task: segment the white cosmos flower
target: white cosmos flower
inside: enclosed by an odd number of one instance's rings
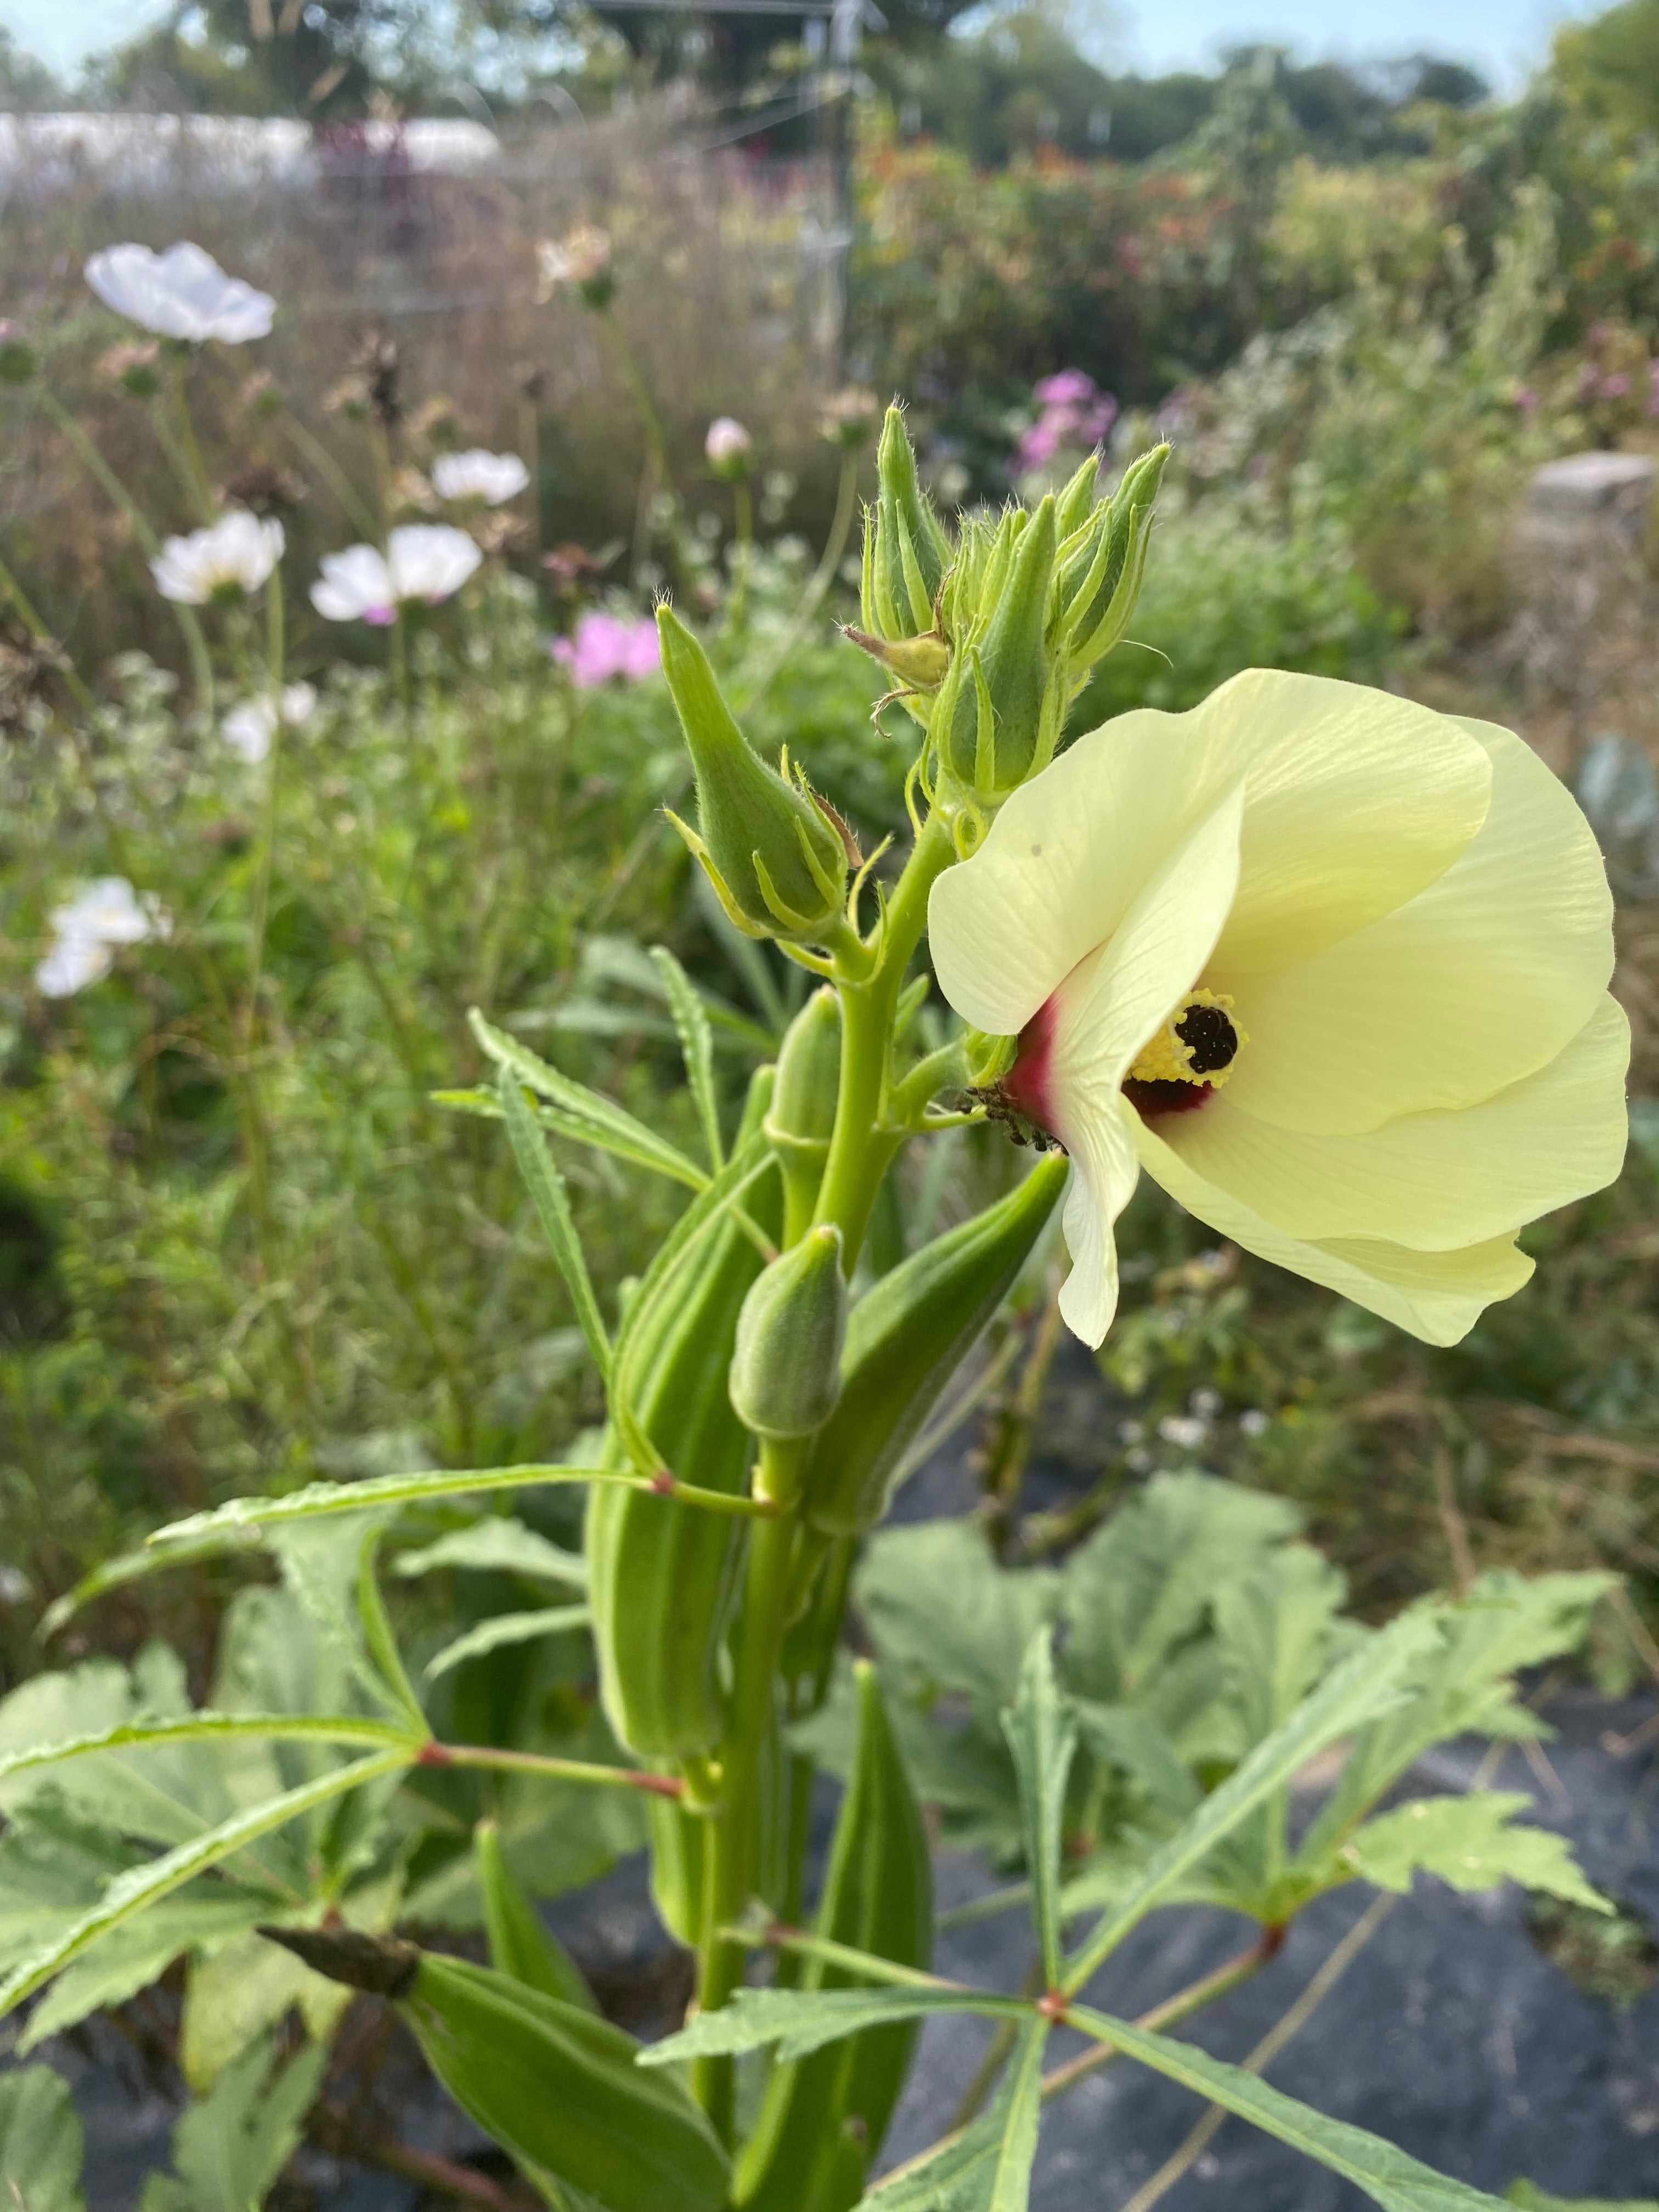
[[[164,911],[151,896],[141,900],[126,878],[111,877],[94,880],[73,899],[52,910],[50,919],[54,941],[34,970],[34,982],[45,997],[69,997],[107,975],[112,963],[112,948],[167,934],[169,925]]]
[[[276,306],[271,296],[224,272],[209,253],[191,242],[179,242],[159,255],[148,246],[127,242],[94,252],[84,267],[88,283],[107,306],[147,329],[164,337],[198,343],[215,338],[233,345],[266,337],[271,327]]]
[[[275,703],[267,695],[242,702],[224,716],[221,734],[232,750],[250,765],[257,764],[266,757],[279,720],[289,728],[302,725],[314,710],[318,698],[314,687],[305,682],[284,687]]]
[[[321,580],[312,587],[311,599],[318,612],[331,621],[362,620],[382,627],[393,621],[398,605],[412,601],[434,605],[453,595],[478,567],[483,556],[475,541],[465,532],[445,525],[409,525],[391,531],[386,554],[364,543],[323,557]]]
[[[235,508],[210,527],[167,539],[150,565],[158,592],[170,601],[201,605],[220,597],[251,593],[266,582],[283,553],[286,540],[281,522]]]
[[[444,455],[436,459],[429,473],[433,488],[442,500],[478,499],[493,507],[502,504],[521,493],[529,485],[529,472],[523,460],[514,453],[495,454],[482,448]]]
[[[1612,906],[1595,839],[1570,794],[1522,741],[1498,726],[1442,715],[1391,696],[1309,676],[1251,670],[1185,715],[1136,710],[1089,734],[1006,802],[974,857],[941,876],[930,897],[930,942],[941,989],[969,1024],[1019,1043],[1002,1089],[1008,1103],[1062,1139],[1074,1163],[1064,1224],[1073,1263],[1060,1310],[1078,1336],[1099,1345],[1118,1295],[1113,1227],[1143,1167],[1194,1216],[1247,1249],[1333,1289],[1431,1343],[1457,1341],[1487,1304],[1515,1292],[1533,1272],[1515,1237],[1525,1222],[1611,1182],[1624,1157],[1628,1025],[1605,988],[1613,965]]]

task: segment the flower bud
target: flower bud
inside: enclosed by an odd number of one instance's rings
[[[841,1055],[841,1013],[836,992],[825,986],[813,994],[792,1024],[780,1050],[773,1100],[765,1127],[775,1149],[810,1147],[820,1159],[827,1152],[836,1118]]]
[[[1170,449],[1166,442],[1141,455],[1128,469],[1113,497],[1097,505],[1079,529],[1062,542],[1057,568],[1055,615],[1065,643],[1073,692],[1080,688],[1090,670],[1123,638],[1139,593],[1158,486]],[[1075,479],[1062,495],[1062,506],[1073,492]]]
[[[1068,702],[1064,657],[1052,645],[1048,611],[1056,550],[1054,499],[1049,495],[1030,516],[1014,509],[1006,515],[988,546],[977,537],[966,547],[961,574],[953,575],[946,594],[953,651],[951,668],[936,701],[928,728],[940,772],[993,805],[1048,764],[1058,740]]]
[[[710,424],[705,438],[705,455],[713,473],[726,481],[736,481],[748,474],[752,447],[751,434],[737,419],[728,416],[720,416]]]
[[[901,408],[889,407],[878,449],[878,494],[873,514],[866,514],[861,597],[861,619],[864,629],[884,639],[906,639],[925,633],[933,626],[935,602],[952,556],[949,542],[918,481],[915,456],[905,431]]]
[[[730,714],[702,647],[665,604],[657,610],[662,665],[693,762],[698,795],[698,832],[670,812],[670,818],[703,866],[731,921],[748,936],[822,943],[843,918],[851,836],[799,774],[771,770],[751,750]]]
[[[832,1224],[817,1226],[769,1266],[750,1287],[738,1318],[728,1382],[732,1407],[747,1429],[775,1440],[804,1437],[822,1426],[834,1413],[841,1390],[840,1364],[847,1323],[848,1304],[841,1231]]]

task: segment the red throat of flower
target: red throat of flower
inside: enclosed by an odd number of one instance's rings
[[[1050,1091],[1051,1065],[1055,1025],[1054,1000],[1049,999],[1018,1034],[1014,1061],[1001,1080],[1000,1089],[1009,1105],[1036,1127],[1056,1135]]]

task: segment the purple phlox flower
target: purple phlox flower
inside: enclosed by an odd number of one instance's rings
[[[1043,408],[1076,406],[1096,398],[1098,389],[1093,379],[1079,368],[1066,368],[1038,381],[1033,388],[1033,397]]]
[[[587,610],[579,617],[573,636],[554,639],[550,648],[553,659],[568,668],[577,688],[594,688],[616,677],[635,682],[653,674],[659,665],[659,642],[656,624],[647,618],[623,618],[599,610]]]
[[[1022,471],[1032,471],[1046,465],[1058,451],[1060,441],[1060,430],[1051,416],[1046,416],[1021,434],[1016,447],[1016,462]]]
[[[1600,397],[1605,399],[1614,399],[1627,397],[1631,387],[1629,375],[1622,372],[1614,372],[1601,378],[1600,386]]]
[[[1534,387],[1523,384],[1516,386],[1513,394],[1513,403],[1518,411],[1528,416],[1535,412],[1540,404],[1540,395]]]

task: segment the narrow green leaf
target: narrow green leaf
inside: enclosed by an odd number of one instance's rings
[[[67,2085],[50,2067],[37,2065],[0,2075],[0,2205],[21,2212],[85,2212],[85,2200],[79,2183],[83,2152],[82,2130]]]
[[[474,1008],[468,1019],[479,1046],[499,1069],[510,1070],[525,1085],[562,1115],[565,1133],[577,1140],[633,1160],[669,1177],[700,1188],[708,1179],[684,1154],[610,1099],[561,1073],[522,1044],[494,1027]]]
[[[180,1544],[160,1561],[148,1547],[117,1556],[95,1566],[48,1607],[43,1615],[40,1632],[43,1640],[57,1633],[83,1606],[112,1589],[154,1573],[162,1566],[185,1565],[217,1554],[225,1547],[222,1539],[211,1534],[195,1544]]]
[[[1077,1721],[1060,1694],[1055,1680],[1051,1628],[1046,1624],[1034,1633],[1026,1647],[1014,1708],[1003,1715],[1002,1726],[1014,1759],[1018,1782],[1028,1869],[1033,1886],[1033,1914],[1040,1942],[1047,1987],[1056,1987],[1064,1967],[1064,1940],[1060,1901],[1063,1821],[1066,1788],[1077,1741]]]
[[[1337,1856],[1336,1865],[1383,1889],[1407,1892],[1417,1870],[1437,1876],[1458,1891],[1492,1890],[1507,1880],[1606,1914],[1615,1909],[1584,1877],[1565,1837],[1543,1828],[1510,1825],[1533,1801],[1523,1793],[1476,1792],[1463,1796],[1428,1798],[1408,1802],[1362,1826]]]
[[[166,1558],[152,1564],[173,1564],[175,1546],[191,1546],[192,1558],[207,1557],[210,1540],[258,1542],[268,1530],[287,1523],[390,1504],[423,1504],[444,1498],[544,1485],[599,1481],[638,1485],[638,1476],[612,1468],[553,1463],[529,1463],[490,1469],[423,1472],[372,1478],[352,1483],[319,1482],[276,1498],[242,1498],[163,1526],[147,1539],[152,1552],[166,1547]]]
[[[112,1879],[100,1902],[40,1950],[21,1962],[0,1986],[0,2014],[3,2014],[44,1984],[109,1929],[121,1924],[176,1888],[289,1820],[356,1787],[410,1765],[414,1754],[405,1741],[347,1766],[334,1769],[216,1826],[202,1835]]]
[[[641,2051],[639,2064],[661,2065],[706,2056],[741,2054],[776,2042],[780,2059],[787,2063],[859,2031],[937,2013],[966,2013],[1016,2020],[1030,2018],[1031,2007],[1021,2000],[969,1989],[891,1987],[817,1990],[739,1989],[727,2007],[700,2014],[683,2030]],[[872,1961],[877,1970],[885,1962]]]
[[[445,1568],[500,1571],[585,1590],[589,1580],[586,1559],[556,1546],[520,1521],[507,1516],[488,1516],[466,1527],[451,1531],[428,1546],[400,1553],[392,1563],[394,1573],[408,1578]]]
[[[349,1716],[242,1715],[200,1711],[177,1720],[130,1722],[103,1731],[0,1755],[0,1778],[84,1755],[120,1748],[140,1748],[193,1740],[236,1738],[303,1740],[404,1747],[413,1753],[428,1735],[423,1719],[417,1734],[373,1718]]]
[[[660,975],[681,1044],[689,1081],[697,1109],[712,1168],[717,1172],[725,1162],[714,1074],[712,1033],[706,1008],[679,962],[666,946],[652,947],[649,957]]]
[[[1031,2017],[1024,2028],[993,2103],[963,2130],[879,2183],[862,2199],[860,2212],[1026,2212],[1041,2112],[1042,2062],[1047,2040],[1048,2023]]]
[[[611,1370],[611,1346],[573,1217],[564,1179],[549,1154],[547,1145],[526,1102],[520,1081],[514,1072],[503,1067],[498,1088],[513,1151],[553,1256],[571,1298],[574,1312],[600,1376],[608,1382]]]
[[[1438,1627],[1426,1613],[1404,1615],[1370,1639],[1339,1667],[1202,1803],[1180,1830],[1154,1854],[1139,1879],[1106,1915],[1067,1968],[1064,1986],[1072,1992],[1081,1988],[1124,1936],[1216,1844],[1319,1751],[1401,1702],[1401,1680],[1413,1662],[1438,1642]]]
[[[1164,2037],[1087,2008],[1073,2007],[1069,2022],[1249,2122],[1356,2184],[1389,2212],[1498,2212],[1502,2201],[1431,2169],[1370,2132],[1323,2115],[1265,2083],[1258,2076],[1211,2057],[1188,2043]]]
[[[1508,2204],[1522,2207],[1522,2212],[1659,2212],[1659,2199],[1634,2200],[1567,2199],[1548,2194],[1527,2179],[1518,2178],[1505,2194]]]
[[[441,1649],[427,1663],[423,1672],[429,1680],[437,1678],[467,1660],[511,1644],[534,1640],[591,1624],[592,1609],[584,1604],[490,1616]]]
[[[626,1142],[615,1131],[599,1129],[591,1122],[538,1098],[532,1110],[538,1122],[550,1133],[694,1188],[701,1188],[707,1180],[706,1173],[664,1140],[653,1140],[648,1145]],[[499,1093],[493,1085],[444,1088],[428,1094],[429,1103],[441,1109],[487,1120],[501,1120],[502,1111]],[[665,1033],[672,1027],[665,1022]]]
[[[423,1709],[404,1663],[380,1587],[377,1571],[377,1553],[385,1526],[378,1522],[365,1531],[360,1544],[356,1589],[357,1608],[368,1653],[393,1701],[407,1714],[420,1739],[428,1732]]]

